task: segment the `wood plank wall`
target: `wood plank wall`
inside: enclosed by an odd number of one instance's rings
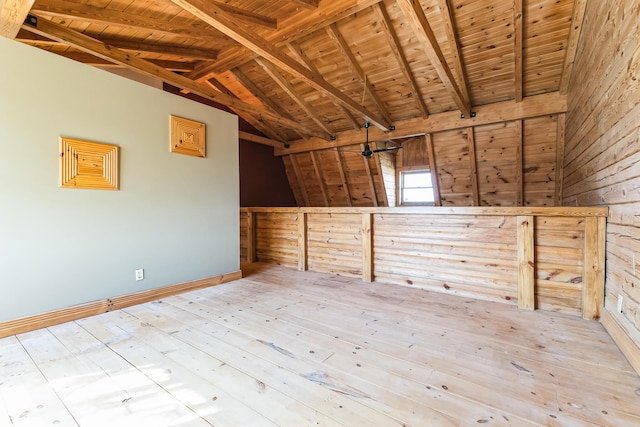
[[[556,146],[564,144],[563,135],[557,131],[560,114],[496,123],[440,132],[409,138],[402,142],[403,150],[375,155],[365,162],[360,153],[363,149],[358,145],[285,155],[284,160],[292,189],[297,198],[299,206],[326,207],[353,206],[394,206],[396,202],[396,171],[411,169],[431,169],[439,185],[440,205],[445,206],[554,206],[559,204],[556,171]],[[430,163],[427,137],[432,139],[434,168]],[[316,168],[312,166],[312,156],[315,156]]]
[[[569,83],[568,98],[569,107],[566,119],[566,141],[564,161],[564,205],[604,205],[610,207],[607,232],[605,313],[602,321],[636,370],[640,372],[640,251],[640,155],[640,5],[638,1],[612,0],[587,2],[582,34],[578,45],[573,77]],[[622,310],[617,310],[620,296]]]
[[[473,298],[518,304],[518,294],[530,295],[531,300],[525,306],[594,318],[599,318],[604,282],[603,276],[590,269],[604,252],[604,233],[606,208],[428,208],[241,208],[241,237],[242,259],[279,264],[302,269],[352,276],[362,276],[365,281],[375,281],[415,287]],[[255,218],[253,229],[249,232],[252,225],[251,216]],[[522,227],[529,231],[524,234],[519,231]]]

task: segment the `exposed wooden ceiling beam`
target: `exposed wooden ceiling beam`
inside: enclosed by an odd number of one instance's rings
[[[441,80],[450,93],[456,105],[465,117],[470,117],[471,110],[470,99],[463,94],[452,73],[451,70],[447,64],[436,38],[423,10],[419,0],[396,0],[399,6],[416,36],[420,42],[426,54]]]
[[[524,183],[523,168],[524,146],[523,120],[515,120],[516,128],[516,136],[515,145],[516,147],[515,172],[516,195],[515,206],[524,206]]]
[[[310,58],[303,52],[301,48],[297,42],[292,42],[286,45],[294,57],[300,61],[304,65],[313,72],[320,75],[319,71]],[[354,129],[359,129],[361,126],[350,111],[340,103],[333,100],[332,101],[337,108],[342,111],[343,114],[347,119],[353,128]]]
[[[245,140],[251,142],[257,143],[274,147],[282,147],[283,143],[275,140],[263,137],[250,133],[242,131],[239,131],[239,139]]]
[[[458,38],[456,32],[456,27],[454,23],[450,3],[451,0],[438,0],[439,9],[441,10],[441,15],[450,50],[453,57],[454,70],[458,75],[458,84],[464,99],[466,100],[470,100],[469,86],[465,67],[462,61],[462,56],[458,42]]]
[[[318,0],[290,0],[291,2],[308,9],[314,9],[318,7]]]
[[[470,174],[473,206],[480,206],[479,180],[478,178],[477,161],[476,157],[474,128],[472,127],[467,128],[467,132],[468,148],[469,158]]]
[[[305,112],[322,130],[326,132],[326,138],[329,139],[334,133],[320,118],[319,114],[315,110],[315,109],[300,96],[287,78],[271,63],[261,58],[257,58],[256,61],[264,70],[288,96],[302,108]]]
[[[382,101],[375,90],[369,79],[367,79],[365,72],[359,64],[355,56],[337,27],[335,23],[328,26],[326,30],[331,39],[337,44],[340,51],[347,59],[347,63],[350,67],[352,71],[363,84],[366,91],[372,98],[378,110],[386,122],[390,124],[392,121],[390,116]]]
[[[88,53],[73,50],[69,50],[64,52],[53,52],[59,55],[68,58],[88,65],[97,66],[103,68],[105,67],[126,68],[122,65],[100,58]],[[157,60],[153,59],[147,61],[167,70],[181,72],[187,72],[194,69],[194,63],[178,61]]]
[[[333,150],[335,154],[337,164],[342,187],[345,197],[347,206],[352,208],[353,204],[348,183],[346,176],[345,170],[341,153],[338,148],[334,148]]]
[[[560,91],[562,94],[566,94],[570,83],[579,40],[583,26],[583,22],[584,18],[587,0],[575,0],[571,22],[571,26],[567,46],[563,67],[560,83]]]
[[[391,124],[386,120],[377,116],[346,96],[338,89],[332,86],[319,75],[312,73],[311,71],[277,49],[269,42],[245,30],[233,21],[228,18],[220,8],[203,0],[171,0],[176,4],[198,17],[226,35],[237,41],[254,52],[263,57],[290,74],[299,78],[317,90],[328,95],[334,99],[340,102],[353,111],[362,115],[365,119],[379,127],[388,130]]]
[[[322,167],[318,158],[317,157],[316,152],[310,152],[311,161],[315,172],[316,177],[319,183],[324,204],[323,206],[331,207],[330,202],[325,182],[323,178],[323,174]]]
[[[442,201],[440,197],[440,191],[439,176],[438,172],[433,141],[432,134],[425,134],[425,141],[429,164],[429,171],[431,175],[433,192],[434,194],[434,202],[435,206],[442,206]]]
[[[375,184],[369,162],[371,159],[364,156],[361,156],[364,162],[365,174],[367,178],[372,197],[372,202],[375,207],[379,206],[377,197]],[[365,149],[365,145],[360,143],[360,148],[364,153]]]
[[[134,51],[138,52],[159,54],[176,57],[181,57],[197,59],[210,60],[217,58],[218,51],[214,50],[192,47],[185,47],[160,43],[155,41],[144,41],[128,40],[120,38],[107,38],[96,36],[95,38],[105,43],[127,51]]]
[[[514,57],[515,65],[514,63],[515,83],[515,99],[517,102],[521,102],[523,98],[523,25],[524,27],[523,19],[524,15],[523,6],[523,0],[514,0]]]
[[[250,79],[238,69],[234,69],[229,71],[236,79],[251,95],[255,99],[267,108],[284,117],[290,120],[294,119],[289,113],[285,111],[269,97]],[[297,133],[302,137],[304,136],[295,129],[294,127],[292,130]],[[281,135],[279,131],[277,135]]]
[[[298,154],[289,156],[300,191],[302,194],[304,205],[302,206],[310,206],[309,193],[306,186],[307,181],[303,178],[303,174],[302,174],[297,160]]]
[[[40,15],[62,17],[72,19],[78,19],[82,21],[107,25],[111,25],[138,31],[139,30],[152,32],[154,35],[163,34],[193,38],[197,38],[208,41],[211,45],[218,47],[226,47],[236,44],[216,31],[206,28],[199,28],[195,26],[173,23],[168,19],[159,19],[146,17],[118,11],[113,9],[96,7],[88,4],[77,3],[65,0],[39,0],[31,10]]]
[[[218,51],[214,50],[163,44],[164,43],[118,38],[107,38],[89,33],[82,33],[88,36],[99,40],[105,43],[123,50],[144,53],[161,54],[167,56],[195,59],[211,60],[217,57]],[[36,46],[61,45],[62,43],[21,30],[15,39],[26,44]]]
[[[278,28],[277,20],[264,15],[258,14],[248,10],[235,7],[229,5],[221,2],[216,1],[212,3],[214,3],[222,9],[227,12],[234,15],[243,20],[247,22],[264,26],[268,28],[274,29]]]
[[[392,25],[390,17],[383,3],[379,3],[373,8],[378,12],[380,21],[382,23],[384,30],[386,36],[400,68],[411,91],[412,97],[423,118],[429,117],[428,110],[418,84],[411,70],[406,56],[403,50],[396,32]]]
[[[368,8],[382,0],[341,0],[337,1],[323,2],[322,6],[309,11],[304,9],[279,22],[279,29],[273,32],[268,33],[265,37],[267,41],[273,43],[278,49],[292,41],[298,40],[323,28],[327,25],[338,21]],[[234,68],[254,59],[256,54],[247,49],[240,49],[234,48],[221,53],[217,62],[204,63],[187,76],[195,80],[206,79],[208,76]]]
[[[58,41],[106,60],[114,62],[139,71],[145,74],[159,78],[165,82],[190,91],[218,103],[252,113],[262,118],[267,118],[284,126],[306,132],[310,135],[314,135],[314,132],[303,127],[296,121],[286,119],[271,112],[245,103],[185,77],[159,67],[151,62],[138,58],[126,52],[67,28],[44,19],[39,18],[35,27],[23,24],[24,29]]]
[[[235,113],[246,121],[256,129],[270,137],[272,142],[265,145],[278,146],[284,146],[284,143],[280,141],[275,141],[275,139],[282,139],[282,136],[276,132],[263,121],[261,121],[249,113],[237,109],[229,108]],[[234,94],[224,85],[219,80],[212,78],[206,81],[207,83],[219,91],[235,98],[239,98]],[[256,140],[251,142],[257,142]]]
[[[0,0],[0,35],[11,39],[15,38],[28,14],[33,6],[34,0]]]
[[[567,97],[557,92],[547,94],[525,97],[522,102],[507,101],[474,107],[475,117],[462,119],[457,111],[435,114],[431,114],[427,119],[419,118],[405,120],[397,123],[395,131],[385,132],[373,127],[369,129],[369,140],[373,141],[398,139],[455,129],[461,129],[469,127],[562,113],[567,112]],[[328,141],[316,138],[310,138],[305,141],[290,141],[290,149],[275,150],[275,155],[282,155],[314,150],[319,150],[358,144],[364,140],[364,131],[351,131],[337,132],[336,141]]]

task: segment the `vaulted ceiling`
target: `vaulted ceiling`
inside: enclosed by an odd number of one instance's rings
[[[243,135],[255,142],[271,145],[284,152],[304,146],[341,146],[362,140],[364,122],[372,123],[372,139],[400,139],[416,135],[415,128],[428,127],[441,112],[467,119],[481,106],[506,101],[520,102],[536,95],[566,92],[570,76],[586,0],[160,0],[41,0],[31,1],[5,0],[0,11],[0,33],[91,65],[132,68],[230,107],[264,135]]]

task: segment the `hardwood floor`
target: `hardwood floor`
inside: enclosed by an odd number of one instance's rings
[[[599,323],[551,313],[519,311],[515,307],[379,283],[368,284],[352,278],[299,271],[277,266],[256,264],[244,266],[245,279],[0,340],[0,426],[80,425],[85,426],[275,426],[340,425],[349,426],[548,425],[557,426],[640,426],[640,380]]]

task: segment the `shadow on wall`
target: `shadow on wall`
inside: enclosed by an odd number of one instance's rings
[[[287,178],[282,158],[273,156],[273,147],[240,140],[239,147],[240,179],[240,207],[295,207],[296,203]]]

